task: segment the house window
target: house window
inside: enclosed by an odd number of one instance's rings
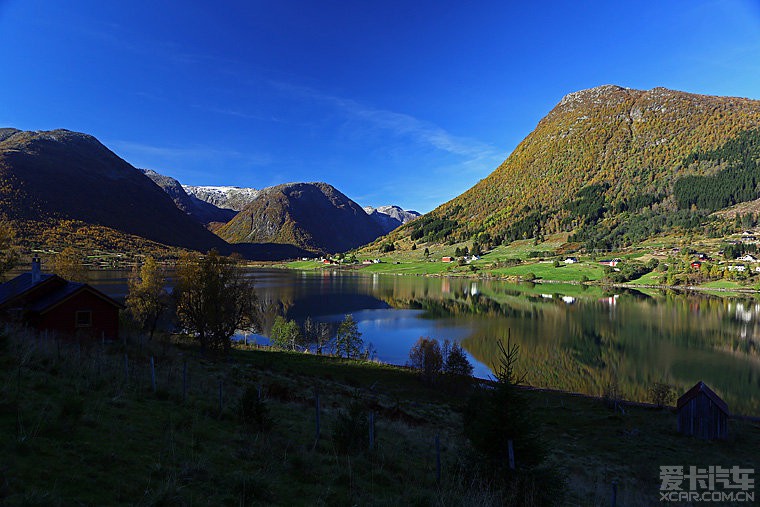
[[[76,311],[75,318],[75,324],[77,328],[92,327],[92,311],[88,310],[83,310],[81,311]]]

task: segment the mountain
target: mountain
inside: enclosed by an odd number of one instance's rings
[[[160,174],[152,170],[146,169],[141,169],[141,171],[166,192],[172,199],[177,207],[200,223],[204,225],[215,222],[220,222],[225,223],[232,219],[238,212],[231,209],[223,209],[187,193],[179,181],[171,177]]]
[[[0,129],[0,213],[17,224],[22,235],[37,243],[44,243],[45,231],[54,229],[63,223],[85,224],[140,237],[166,245],[204,251],[213,248],[229,252],[229,246],[177,208],[171,198],[149,178],[119,157],[90,135],[63,130],[29,132],[12,129]]]
[[[236,211],[240,211],[248,204],[255,199],[259,192],[259,190],[252,188],[246,188],[230,186],[194,186],[184,185],[183,188],[190,196],[223,209],[230,209]]]
[[[383,230],[360,206],[327,183],[290,183],[261,189],[255,199],[241,210],[235,218],[215,231],[222,238],[231,243],[261,243],[290,244],[309,251],[323,253],[343,252],[370,242],[383,234]]]
[[[384,234],[388,233],[402,225],[420,216],[420,213],[410,210],[404,210],[398,206],[392,205],[376,207],[367,206],[363,208],[368,215],[380,226]]]
[[[699,95],[660,88],[644,91],[606,85],[568,94],[549,112],[496,170],[463,194],[391,234],[391,239],[406,237],[416,241],[481,240],[494,243],[564,231],[576,232],[572,239],[599,248],[625,245],[669,227],[694,227],[700,225],[709,210],[694,206],[683,206],[689,200],[675,194],[685,191],[678,182],[688,177],[708,177],[736,165],[721,163],[720,150],[732,144],[750,146],[742,138],[760,125],[760,101],[742,98]],[[717,153],[712,160],[701,159],[698,154]]]

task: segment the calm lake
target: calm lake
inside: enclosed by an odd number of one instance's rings
[[[605,292],[602,288],[555,284],[509,284],[499,281],[403,276],[371,275],[334,271],[312,273],[281,270],[251,270],[259,297],[269,310],[265,315],[263,335],[267,334],[276,311],[285,312],[288,318],[301,322],[308,316],[319,322],[339,323],[349,312],[357,320],[365,345],[371,344],[378,360],[404,365],[410,348],[420,336],[459,341],[470,356],[477,376],[487,377],[497,350],[497,341],[509,337],[520,347],[519,370],[526,372],[529,385],[600,395],[614,383],[624,398],[648,402],[648,388],[655,382],[666,382],[675,386],[680,394],[702,379],[728,403],[732,412],[760,416],[760,300],[751,297],[739,298],[638,291]],[[115,298],[126,296],[126,272],[93,272],[89,282]]]

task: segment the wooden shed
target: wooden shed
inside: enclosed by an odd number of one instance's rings
[[[729,411],[727,404],[701,380],[677,401],[678,425],[678,431],[683,434],[692,435],[708,440],[721,439],[727,439]]]

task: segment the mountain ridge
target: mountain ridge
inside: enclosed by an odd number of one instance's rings
[[[234,210],[221,208],[188,194],[178,180],[149,169],[139,169],[170,196],[178,208],[204,225],[214,222],[221,222],[225,223],[232,219],[236,213]]]
[[[592,188],[591,193],[599,193],[606,207],[612,209],[629,199],[650,195],[662,195],[659,205],[677,210],[671,197],[676,179],[685,175],[702,173],[710,169],[683,165],[683,159],[695,151],[714,149],[746,130],[760,126],[760,101],[742,98],[699,95],[658,87],[651,90],[638,90],[612,85],[604,85],[567,94],[538,123],[535,128],[493,172],[457,197],[391,234],[391,238],[406,237],[435,241],[468,240],[484,235],[493,240],[518,239],[544,233],[574,230],[584,220],[569,209],[584,188]]]
[[[1,129],[0,134],[0,177],[3,183],[0,189],[0,212],[9,220],[27,224],[38,224],[44,229],[51,223],[69,221],[100,226],[171,246],[206,251],[212,248],[228,253],[229,246],[179,210],[169,196],[143,173],[122,159],[91,135],[60,129],[48,131],[23,131],[16,129]]]
[[[215,231],[222,238],[231,243],[268,243],[291,244],[315,253],[333,253],[346,251],[371,242],[383,234],[382,229],[361,207],[334,187],[324,182],[308,183],[288,183],[262,189],[254,200],[229,222]]]

